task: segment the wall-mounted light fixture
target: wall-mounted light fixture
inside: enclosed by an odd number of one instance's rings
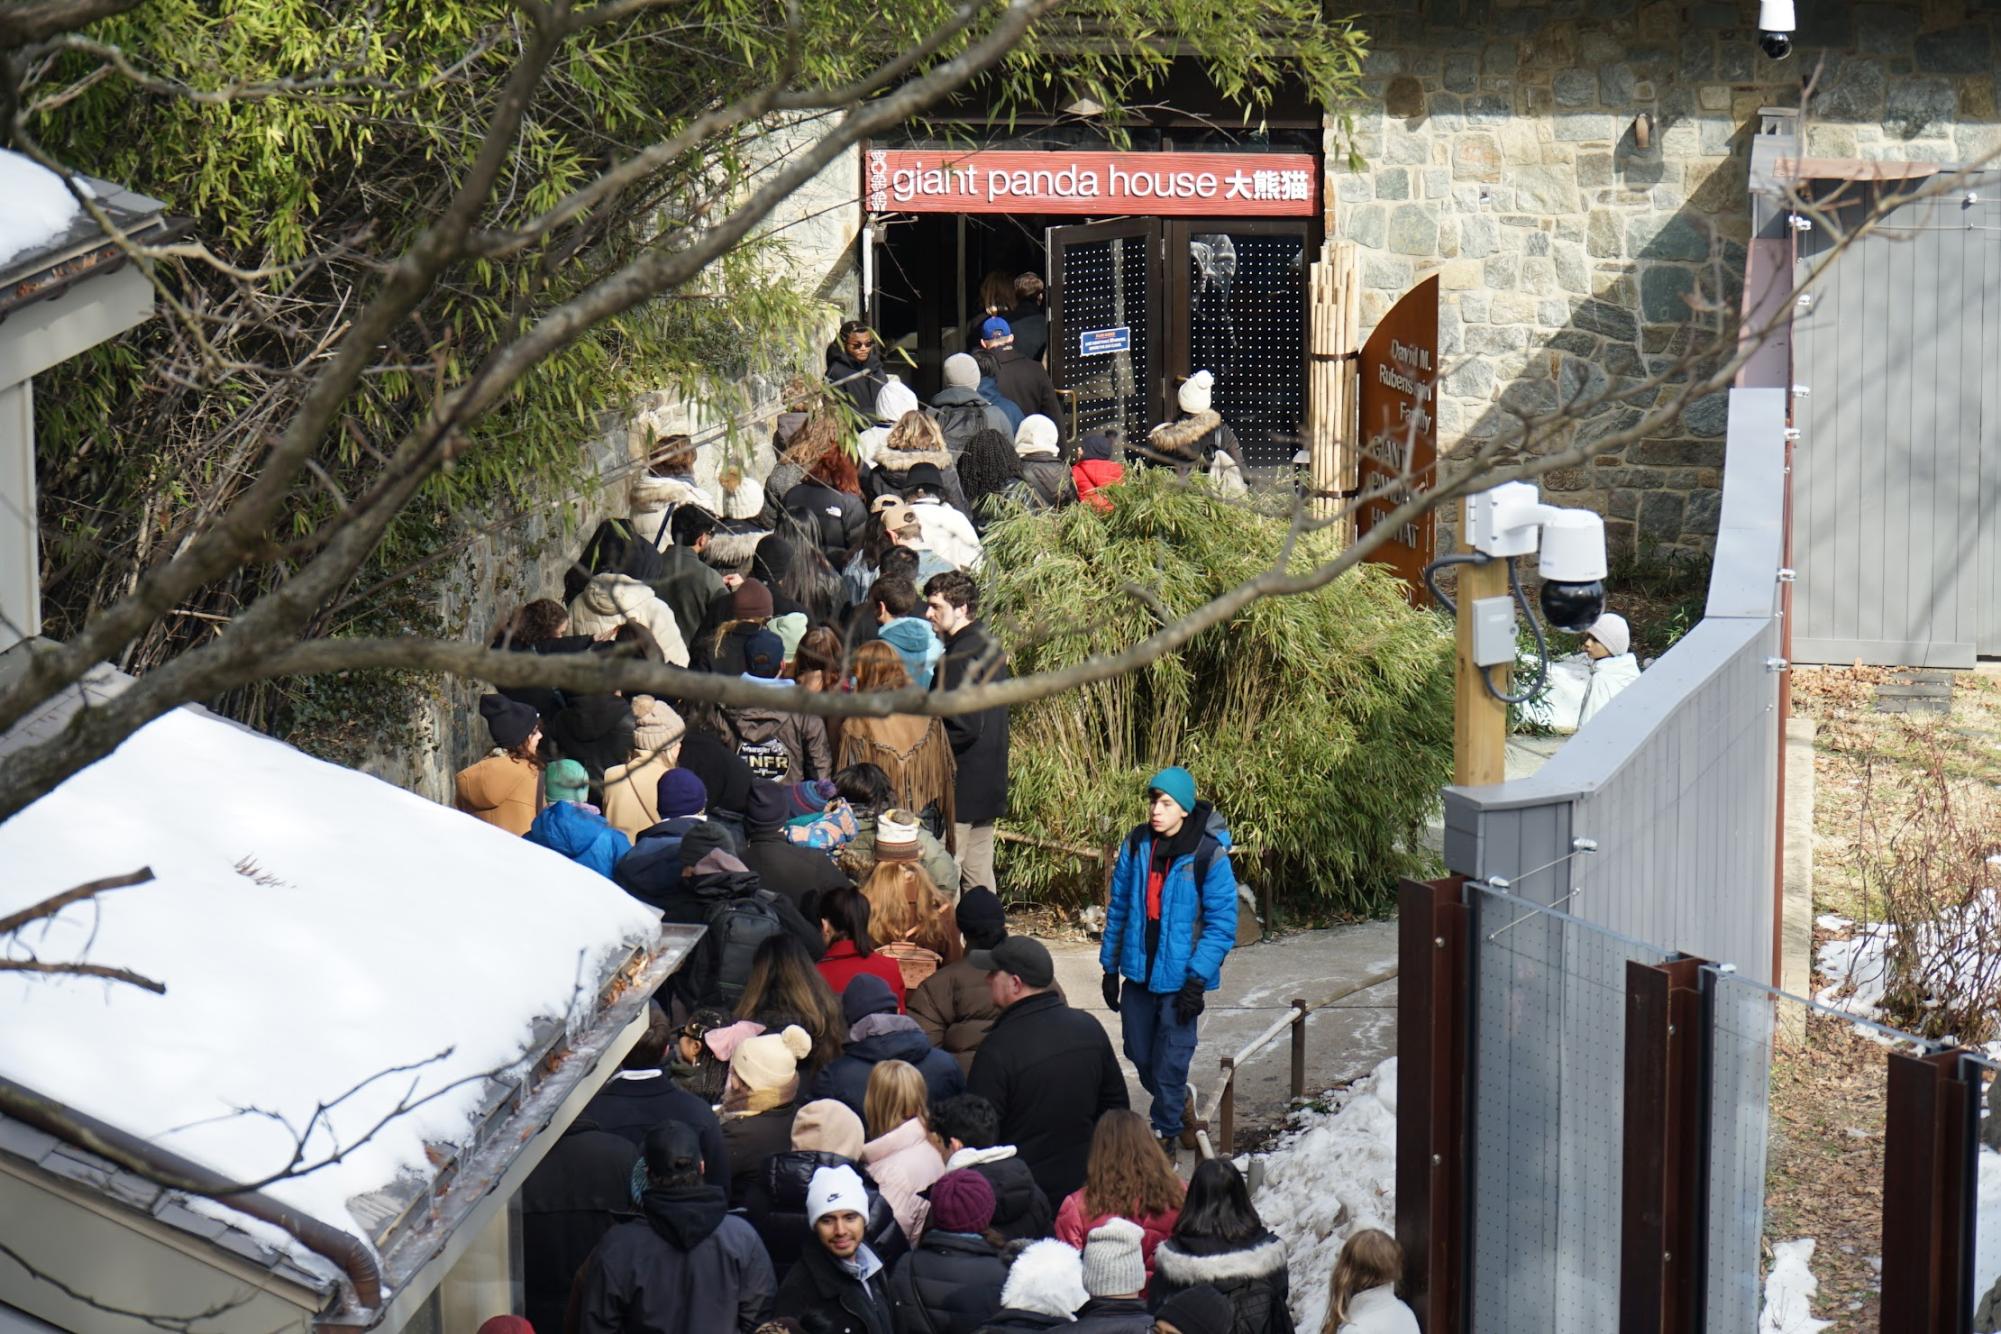
[[[1636,115],[1631,127],[1635,146],[1644,152],[1650,148],[1654,122],[1652,114],[1644,111]]]

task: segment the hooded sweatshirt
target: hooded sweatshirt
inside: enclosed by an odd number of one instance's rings
[[[777,1285],[764,1245],[748,1221],[729,1215],[721,1188],[704,1185],[677,1188],[649,1188],[640,1199],[643,1219],[614,1226],[606,1235],[584,1270],[578,1327],[582,1334],[620,1334],[633,1329],[750,1330],[770,1312]]]
[[[799,688],[786,682],[747,678],[771,686],[774,700],[769,704],[723,706],[713,714],[713,730],[735,755],[746,762],[754,777],[790,784],[813,778],[831,778],[834,770],[824,719],[784,708],[790,694]]]
[[[572,629],[577,633],[594,636],[602,631],[612,631],[626,623],[636,623],[648,631],[658,644],[667,663],[687,667],[690,655],[674,613],[648,583],[621,573],[604,573],[594,576],[570,604]]]

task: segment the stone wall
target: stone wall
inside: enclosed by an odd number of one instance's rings
[[[1775,63],[1758,52],[1754,1],[1634,4],[1632,0],[1432,0],[1429,5],[1363,19],[1373,46],[1355,124],[1364,170],[1341,169],[1338,137],[1330,128],[1328,181],[1335,234],[1361,246],[1364,332],[1415,280],[1441,276],[1441,447],[1510,427],[1509,406],[1535,411],[1664,370],[1705,337],[1690,295],[1735,307],[1749,225],[1746,185],[1749,147],[1761,106],[1799,107],[1802,80],[1820,70],[1806,124],[1811,155],[1956,162],[2001,150],[1995,112],[1995,49],[2001,9],[1993,0],[1913,0],[1876,4],[1803,0],[1794,56]],[[1726,408],[1720,394],[1693,404],[1673,433],[1637,442],[1545,479],[1546,489],[1605,513],[1614,544],[1707,550],[1717,525]],[[1602,434],[1633,418],[1639,408],[1607,404],[1576,429]],[[1644,148],[1634,130],[1641,116],[1652,121]]]

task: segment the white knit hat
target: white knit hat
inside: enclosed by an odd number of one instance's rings
[[[851,1166],[842,1165],[833,1167],[823,1166],[816,1169],[809,1184],[806,1212],[809,1226],[813,1226],[828,1213],[852,1212],[866,1218],[869,1212],[869,1204],[861,1177]]]
[[[1604,613],[1592,624],[1585,633],[1600,643],[1614,656],[1624,655],[1630,651],[1630,628],[1624,617],[1611,613]]]
[[[949,387],[977,389],[981,376],[977,361],[967,353],[956,353],[945,358],[942,369],[945,384]]]
[[[1054,457],[1059,454],[1059,429],[1051,419],[1041,413],[1025,416],[1017,430],[1015,440],[1015,450],[1019,457],[1045,456]]]
[[[900,420],[906,413],[919,410],[921,405],[915,392],[892,375],[878,393],[876,401],[876,418],[883,423],[892,424]]]
[[[812,1039],[804,1029],[796,1025],[789,1025],[777,1034],[765,1034],[744,1040],[736,1048],[730,1059],[731,1072],[744,1087],[752,1092],[781,1089],[797,1078],[797,1063],[812,1051]]]
[[[1147,1277],[1142,1256],[1143,1229],[1137,1224],[1121,1217],[1114,1217],[1089,1232],[1082,1254],[1082,1279],[1087,1293],[1093,1297],[1116,1296],[1140,1292],[1146,1285]]]
[[[1081,1258],[1078,1251],[1066,1242],[1052,1238],[1033,1242],[1022,1250],[1009,1269],[1002,1294],[1002,1306],[1008,1309],[1067,1319],[1090,1298],[1081,1281]]]
[[[1183,382],[1177,394],[1178,405],[1185,413],[1198,413],[1210,410],[1214,380],[1213,374],[1209,370],[1198,370]]]
[[[735,489],[722,488],[722,504],[723,518],[745,520],[757,517],[764,509],[765,497],[763,485],[758,479],[746,473],[738,475]]]

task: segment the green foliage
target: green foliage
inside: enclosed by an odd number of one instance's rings
[[[1366,564],[1312,593],[1262,601],[1136,673],[1082,687],[1013,711],[1009,820],[1058,842],[1100,847],[1142,820],[1144,781],[1163,764],[1184,763],[1254,856],[1238,863],[1299,910],[1361,917],[1389,910],[1396,877],[1419,867],[1412,849],[1452,765],[1451,641],[1434,615],[1410,608],[1393,576]],[[1158,619],[1126,584],[1143,589],[1175,618],[1263,572],[1278,558],[1287,524],[1159,470],[1145,470],[1122,486],[1109,516],[1079,505],[1050,515],[1013,514],[987,530],[989,617],[1008,645],[1014,674],[1062,668],[1127,647],[1158,629]],[[1096,870],[1061,854],[1009,846],[1006,883],[1051,899],[1082,899],[1097,892]],[[1327,560],[1337,549],[1330,537],[1302,538],[1291,558],[1296,571]]]
[[[1607,569],[1608,608],[1626,616],[1632,633],[1632,651],[1643,660],[1657,657],[1673,647],[1702,617],[1706,605],[1712,558],[1680,548],[1662,548],[1656,540],[1646,539],[1638,547],[1615,551]]]

